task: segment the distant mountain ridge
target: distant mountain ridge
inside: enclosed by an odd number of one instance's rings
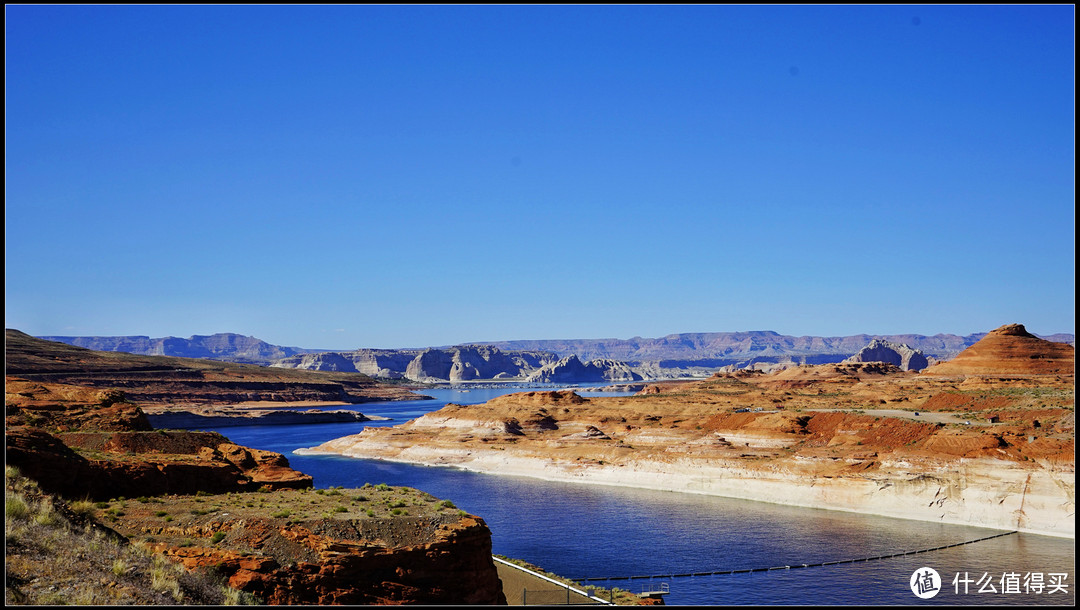
[[[504,352],[547,352],[556,360],[575,356],[583,362],[613,360],[636,366],[648,376],[662,376],[666,369],[714,369],[726,366],[740,368],[759,363],[792,362],[802,364],[819,364],[839,362],[857,353],[874,340],[907,345],[938,361],[949,360],[987,335],[983,332],[969,335],[940,334],[929,336],[914,334],[882,335],[863,334],[839,337],[791,336],[769,331],[679,333],[658,338],[534,340],[475,342],[467,345],[495,347]],[[383,377],[395,377],[425,349],[359,349],[352,352],[277,346],[255,338],[232,333],[219,333],[212,335],[195,335],[186,339],[174,337],[121,336],[99,337],[48,336],[40,338],[100,351],[116,351],[144,355],[162,355],[221,360],[242,363],[328,370],[356,370]],[[1067,332],[1037,337],[1074,346],[1075,336]],[[458,346],[426,349],[444,351]],[[473,358],[477,365],[488,358]],[[325,356],[311,360],[317,353]]]
[[[554,340],[525,340],[479,343],[510,350],[543,350],[566,356],[573,354],[584,360],[610,358],[634,364],[657,363],[662,367],[704,366],[709,367],[733,365],[752,360],[767,361],[774,358],[789,359],[807,364],[837,362],[858,352],[875,339],[906,345],[938,360],[948,360],[983,338],[988,333],[977,333],[965,336],[942,334],[930,336],[914,334],[882,335],[863,334],[839,337],[797,336],[782,335],[773,331],[747,331],[743,332],[682,333],[657,338]],[[1058,333],[1040,337],[1049,341],[1074,344],[1074,334]]]
[[[90,337],[68,336],[43,336],[39,339],[64,343],[97,351],[123,352],[141,355],[166,356],[220,360],[238,363],[268,365],[278,360],[299,354],[318,352],[322,350],[277,346],[255,338],[234,333],[218,333],[211,335],[194,335],[185,339],[176,337],[152,338],[145,336],[108,336]]]

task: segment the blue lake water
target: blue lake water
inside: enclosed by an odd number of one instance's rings
[[[1002,533],[998,530],[896,519],[689,494],[542,481],[525,477],[480,474],[453,469],[330,456],[296,455],[292,451],[358,432],[367,426],[394,426],[450,403],[476,404],[508,391],[504,389],[475,389],[468,391],[425,390],[434,400],[342,406],[394,420],[344,424],[222,427],[215,429],[241,445],[284,453],[293,467],[314,477],[316,487],[359,487],[366,483],[416,487],[483,518],[493,533],[493,553],[522,559],[569,578],[588,578],[682,574],[807,564],[872,557],[941,546]],[[863,605],[932,604],[943,605],[1074,605],[1075,540],[1028,534],[1015,534],[949,549],[874,561],[744,574],[588,582],[638,592],[669,584],[668,605]],[[926,600],[916,597],[908,584],[914,572],[925,567],[936,569],[942,581],[939,594]]]

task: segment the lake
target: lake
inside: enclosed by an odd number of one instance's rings
[[[340,406],[394,419],[359,423],[223,427],[214,429],[241,445],[284,453],[293,467],[314,477],[316,487],[359,487],[366,483],[416,487],[484,519],[492,531],[493,553],[527,561],[559,575],[577,579],[681,574],[777,567],[858,559],[937,547],[1000,534],[1002,530],[897,519],[690,494],[574,484],[363,459],[293,454],[294,449],[309,447],[374,426],[396,425],[452,403],[475,404],[515,389],[476,388],[466,392],[448,389],[425,390],[434,400]],[[586,582],[638,592],[668,583],[668,605],[865,605],[929,604],[946,605],[1074,605],[1075,540],[1026,534],[1014,534],[929,553],[817,567],[736,574]],[[929,566],[940,575],[939,593],[928,599],[917,598],[909,583],[914,573]],[[611,394],[588,392],[585,396]]]

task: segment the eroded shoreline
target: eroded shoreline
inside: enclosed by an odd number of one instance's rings
[[[448,467],[490,475],[527,477],[541,480],[715,496],[810,508],[833,510],[913,520],[973,526],[1068,538],[1075,538],[1075,522],[1071,507],[1062,506],[1055,491],[1065,478],[1071,486],[1075,474],[1063,471],[1054,476],[1012,467],[1000,460],[975,460],[955,465],[940,464],[932,471],[910,472],[906,478],[802,478],[796,473],[767,472],[751,469],[688,462],[681,470],[676,463],[640,462],[629,464],[560,464],[539,458],[508,455],[503,450],[447,452],[416,450],[395,457],[348,450],[335,451],[327,448],[333,441],[318,448],[297,449],[295,454],[330,454],[432,467]]]

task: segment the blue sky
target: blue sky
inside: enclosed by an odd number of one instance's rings
[[[678,332],[769,330],[795,335],[974,333],[1017,321],[1036,333],[1073,332],[1075,319],[1074,12],[1073,6],[11,6],[6,12],[6,326],[35,335],[187,335],[238,332],[277,344],[316,348],[403,347],[517,339],[655,337]]]

